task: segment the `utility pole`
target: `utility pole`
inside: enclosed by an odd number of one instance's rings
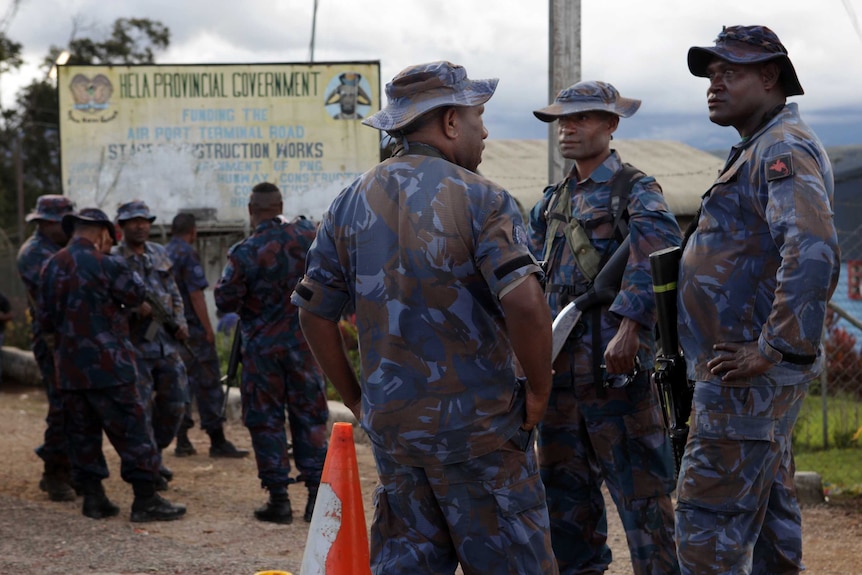
[[[580,30],[581,0],[549,0],[549,102],[553,101],[559,91],[581,80],[581,37]],[[548,183],[552,184],[561,180],[566,172],[565,161],[559,151],[557,140],[557,123],[553,122],[549,124],[548,141]]]
[[[311,34],[310,49],[310,55],[309,59],[310,63],[314,62],[315,39],[316,33],[316,25],[318,5],[318,0],[314,0],[313,3],[312,28]]]

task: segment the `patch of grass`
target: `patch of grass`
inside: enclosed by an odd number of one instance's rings
[[[835,449],[813,452],[795,453],[796,468],[800,471],[815,471],[821,475],[827,494],[862,495],[862,449],[854,447]]]
[[[862,406],[854,397],[847,395],[827,396],[827,423],[829,448],[841,448],[860,447],[859,443],[852,438],[860,426],[860,418],[862,418]],[[806,452],[822,450],[824,446],[823,436],[824,422],[822,398],[818,395],[809,395],[805,399],[798,419],[795,426],[793,436],[794,451],[798,454]]]

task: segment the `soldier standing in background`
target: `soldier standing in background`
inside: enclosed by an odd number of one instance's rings
[[[147,411],[155,443],[160,452],[173,442],[186,411],[186,405],[189,400],[186,370],[177,348],[178,342],[189,338],[182,299],[171,271],[171,261],[164,247],[148,240],[152,223],[155,219],[144,201],[134,200],[118,207],[117,220],[123,231],[122,240],[111,252],[125,258],[132,270],[139,274],[147,287],[148,299],[131,315],[130,324],[132,342],[138,350],[139,366],[139,389]],[[160,474],[159,489],[164,490],[174,475],[160,459]],[[170,333],[171,326],[176,328]]]
[[[248,456],[248,450],[239,450],[225,438],[223,425],[225,420],[222,411],[225,393],[221,384],[219,359],[215,345],[215,338],[203,293],[208,284],[199,256],[194,247],[198,235],[194,213],[180,213],[173,218],[171,229],[171,240],[165,247],[173,263],[172,272],[181,295],[189,332],[189,346],[194,353],[193,357],[183,346],[179,351],[187,371],[190,399],[182,422],[179,427],[174,454],[179,457],[193,455],[197,452],[188,437],[188,429],[193,427],[191,397],[195,398],[200,416],[200,425],[210,438],[209,457],[240,458]]]
[[[295,463],[309,492],[304,515],[305,522],[311,520],[327,449],[327,430],[328,410],[324,389],[325,382],[300,329],[297,309],[288,299],[305,270],[306,254],[315,236],[315,225],[304,218],[288,224],[281,214],[283,209],[281,192],[273,183],[260,183],[253,188],[248,207],[254,234],[230,248],[226,267],[214,290],[216,305],[222,312],[239,312],[243,365],[241,388],[243,420],[251,435],[261,484],[269,493],[268,503],[254,512],[258,520],[286,524],[292,522],[292,511],[287,491],[288,484],[292,483],[285,425],[285,408],[288,412]]]
[[[61,223],[64,215],[73,213],[75,205],[67,198],[60,195],[43,195],[38,198],[35,210],[27,216],[26,221],[36,221],[36,230],[20,248],[17,258],[18,273],[27,291],[32,333],[32,349],[42,377],[42,382],[47,394],[48,410],[43,444],[34,451],[44,461],[44,470],[39,486],[54,501],[71,501],[75,499],[75,492],[72,487],[71,469],[68,452],[68,441],[64,429],[64,416],[62,408],[62,398],[56,385],[53,353],[40,330],[36,305],[39,288],[39,274],[46,261],[66,245],[68,240]]]
[[[116,238],[113,224],[101,210],[90,208],[76,214],[67,214],[62,221],[63,228],[72,238],[69,244],[48,261],[43,269],[38,296],[39,324],[43,334],[53,336],[55,342],[54,355],[58,387],[61,391],[72,463],[84,493],[82,512],[87,517],[101,519],[117,515],[120,509],[107,498],[101,482],[110,475],[102,449],[103,431],[120,456],[122,479],[133,485],[134,495],[130,517],[133,522],[166,521],[180,518],[186,511],[185,506],[172,504],[155,493],[160,458],[147,422],[144,405],[137,389],[136,351],[129,338],[128,317],[123,308],[142,305],[146,288],[139,277],[131,271],[124,260],[104,253],[102,248]]]
[[[559,147],[563,157],[574,162],[565,180],[548,188],[531,212],[529,232],[534,255],[547,261],[546,298],[554,317],[570,302],[588,290],[599,271],[628,236],[630,244],[620,288],[612,302],[590,308],[574,329],[554,363],[553,387],[546,415],[539,427],[539,454],[542,478],[546,486],[553,544],[561,575],[576,575],[605,572],[612,559],[607,540],[607,513],[601,489],[604,482],[615,503],[625,529],[634,575],[678,574],[674,541],[673,510],[670,494],[675,486],[671,445],[663,427],[659,401],[648,375],[654,364],[655,307],[649,262],[651,252],[679,244],[681,233],[655,179],[625,165],[610,144],[621,118],[631,117],[640,107],[640,100],[622,97],[613,85],[599,81],[581,81],[560,92],[552,104],[533,113],[542,122],[557,122]]]

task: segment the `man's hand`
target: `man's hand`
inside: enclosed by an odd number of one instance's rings
[[[206,342],[211,344],[215,342],[215,338],[214,333],[211,326],[206,326],[205,329],[205,338]]]
[[[151,305],[147,302],[143,302],[139,307],[138,315],[141,317],[147,317],[152,315],[152,309]]]
[[[357,421],[361,421],[361,397],[349,403],[345,403],[346,407],[352,412]]]
[[[760,353],[757,342],[743,343],[719,343],[712,346],[717,355],[706,364],[712,375],[722,375],[722,382],[751,378],[763,374],[775,364]]]
[[[186,341],[189,336],[188,328],[185,326],[179,326],[175,334],[175,338],[179,341]]]
[[[623,318],[618,331],[608,344],[604,356],[607,372],[613,374],[631,373],[635,366],[635,359],[640,343],[639,336],[640,324],[629,318]]]

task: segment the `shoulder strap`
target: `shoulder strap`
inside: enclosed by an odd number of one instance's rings
[[[613,225],[614,233],[620,243],[628,234],[628,219],[629,215],[627,209],[628,199],[634,184],[646,175],[645,173],[630,164],[625,163],[622,168],[614,177],[609,205],[609,211],[613,218]]]
[[[571,209],[570,196],[567,190],[568,176],[554,186],[548,186],[545,190],[546,195],[550,191],[547,202],[543,210],[546,222],[545,245],[543,257],[543,261],[549,261],[550,253],[555,235],[560,225],[567,225],[571,215]]]
[[[647,174],[628,163],[624,163],[622,169],[616,173],[613,179],[608,209],[613,219],[613,232],[619,244],[629,235],[628,221],[629,215],[627,208],[629,197],[634,184]],[[601,259],[600,270],[611,257],[610,242]]]

